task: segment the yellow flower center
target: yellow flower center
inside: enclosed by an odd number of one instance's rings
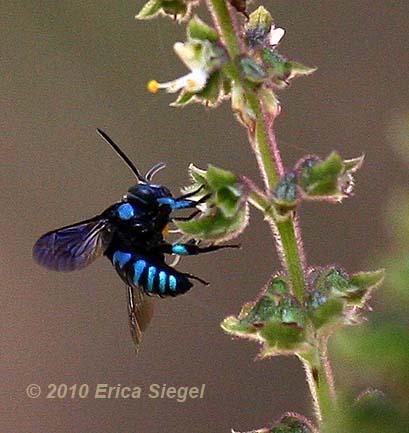
[[[188,79],[186,83],[186,86],[185,86],[187,90],[191,90],[196,88],[197,86],[197,85],[196,81],[192,79]]]
[[[147,87],[148,91],[152,93],[157,93],[160,88],[160,84],[155,80],[152,80],[148,82]]]

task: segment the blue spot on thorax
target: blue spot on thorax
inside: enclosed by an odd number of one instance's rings
[[[121,268],[127,263],[128,263],[132,256],[132,254],[124,252],[119,251],[115,251],[115,252],[113,255],[113,263],[115,264],[119,264],[120,269]]]
[[[118,207],[117,212],[119,216],[122,220],[128,220],[134,217],[135,213],[135,211],[133,207],[130,203],[123,203]]]

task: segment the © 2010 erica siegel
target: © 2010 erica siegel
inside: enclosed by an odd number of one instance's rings
[[[166,384],[151,384],[146,395],[149,399],[172,399],[181,403],[185,402],[189,399],[203,399],[205,390],[205,384],[198,386],[170,386]],[[142,387],[138,386],[127,386],[119,384],[113,386],[106,384],[97,384],[95,391],[95,399],[139,399],[143,397],[144,393]]]

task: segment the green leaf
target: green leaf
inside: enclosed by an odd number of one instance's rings
[[[309,159],[304,162],[299,173],[299,181],[300,185],[307,194],[311,196],[327,196],[338,195],[338,190],[337,185],[338,177],[341,173],[343,168],[341,157],[334,151],[326,160],[322,161],[314,159]]]
[[[203,183],[202,184],[206,183],[206,170],[198,168],[193,164],[191,163],[189,166],[189,173],[194,180],[199,183]]]
[[[235,186],[238,182],[237,176],[233,173],[229,171],[218,168],[210,164],[207,171],[207,180],[210,186],[213,190],[217,190],[223,188]]]
[[[326,302],[316,308],[312,311],[311,318],[317,330],[325,325],[333,325],[337,323],[342,324],[342,315],[344,307],[344,303],[339,299],[328,299]]]
[[[221,71],[214,71],[209,77],[204,88],[195,95],[202,99],[205,104],[209,104],[213,106],[217,104],[219,101],[221,90],[222,79],[222,75]]]
[[[347,273],[341,269],[336,267],[327,267],[321,274],[316,284],[316,288],[326,294],[330,294],[341,297],[347,292],[350,286],[349,277]]]
[[[237,61],[242,77],[252,83],[257,84],[264,82],[268,76],[267,72],[263,66],[259,64],[254,60],[251,57],[243,56],[239,57]]]
[[[275,75],[280,76],[284,76],[288,72],[286,68],[286,59],[278,53],[276,49],[264,47],[260,52],[260,55],[262,60],[266,67],[270,68]]]
[[[172,103],[171,102],[171,106],[182,106],[186,105],[191,102],[192,102],[192,98],[196,97],[195,96],[195,94],[191,92],[186,92],[182,91],[179,95],[177,99]]]
[[[259,299],[254,302],[248,303],[243,306],[238,318],[230,317],[223,322],[222,327],[228,332],[239,337],[251,338],[257,340],[263,344],[261,356],[271,356],[285,352],[290,352],[294,353],[304,350],[307,344],[305,331],[306,325],[306,319],[303,307],[290,295],[281,295],[277,292],[283,292],[285,281],[282,277],[278,276],[273,279],[273,285],[275,290],[272,293],[271,284]]]
[[[271,433],[313,433],[313,430],[310,424],[305,418],[297,414],[285,415],[280,421],[279,424],[272,428]]]
[[[275,322],[270,322],[265,324],[260,330],[259,333],[265,343],[262,353],[262,356],[273,356],[282,352],[292,351],[296,352],[299,348],[299,344],[304,342],[305,339],[304,330],[291,325]]]
[[[212,209],[211,213],[189,221],[179,221],[175,222],[182,232],[191,236],[196,239],[218,241],[230,239],[239,235],[247,225],[248,221],[248,206],[244,205],[232,218],[225,217],[220,209]]]
[[[162,1],[162,5],[163,11],[167,14],[171,16],[183,16],[187,13],[188,9],[187,6],[183,0],[160,0]]]
[[[282,88],[286,87],[291,79],[301,76],[312,74],[317,68],[312,68],[293,61],[288,60],[278,52],[276,48],[265,47],[261,49],[259,54],[262,61],[267,70],[269,78],[278,88]]]
[[[269,33],[272,25],[273,21],[272,17],[269,11],[262,6],[260,6],[249,15],[248,21],[245,26],[246,30],[253,29],[262,30],[266,33]]]
[[[274,276],[270,282],[266,291],[266,294],[275,297],[277,296],[281,298],[282,296],[287,295],[290,293],[288,286],[288,284],[286,278],[282,276]]]
[[[349,300],[354,303],[360,304],[362,299],[364,299],[369,295],[371,291],[377,287],[383,282],[385,275],[384,269],[370,272],[363,272],[357,273],[352,276],[350,280],[350,286],[348,289]]]
[[[189,22],[187,26],[187,36],[191,39],[208,40],[212,42],[217,42],[219,38],[216,30],[211,27],[205,23],[198,17],[194,16]]]
[[[194,182],[192,186],[183,189],[188,192],[200,189],[199,193],[194,197],[199,198],[206,197],[207,210],[203,210],[201,214],[196,218],[188,221],[178,221],[177,225],[183,232],[197,239],[219,240],[230,239],[236,236],[242,232],[248,223],[248,205],[244,197],[242,186],[238,181],[238,177],[229,171],[210,165],[207,171],[199,169],[191,164],[190,169],[190,174]]]
[[[286,58],[280,55],[275,48],[263,48],[260,52],[260,56],[263,63],[267,71],[268,76],[270,81],[279,89],[284,88],[289,85],[289,81],[291,73],[290,69],[288,67]]]
[[[154,17],[161,11],[162,7],[162,0],[149,0],[142,8],[138,14],[137,13],[136,18],[141,20],[146,19],[150,19]]]
[[[232,87],[232,83],[230,79],[226,77],[224,77],[222,84],[223,94],[227,96],[231,94]],[[225,75],[224,73],[223,75]]]
[[[272,299],[267,296],[263,296],[255,302],[250,304],[246,304],[246,311],[241,310],[239,317],[241,317],[244,322],[254,324],[263,324],[268,321],[280,321],[281,317],[281,314],[276,304]],[[251,305],[251,309],[248,309],[249,305]]]
[[[360,156],[360,157],[344,160],[344,168],[346,172],[350,172],[352,173],[359,169],[362,165],[364,161],[365,156],[363,155]]]
[[[214,202],[221,211],[225,217],[229,218],[234,217],[240,205],[240,200],[238,200],[237,194],[230,188],[221,188],[216,191]]]
[[[304,328],[306,325],[305,313],[304,310],[295,300],[288,296],[283,298],[279,305],[279,311],[281,316],[280,319],[283,324],[293,325],[299,328]]]
[[[249,323],[238,319],[232,316],[225,318],[221,325],[222,329],[228,333],[237,336],[249,338],[254,338],[257,331],[256,327]]]
[[[351,277],[343,270],[333,266],[316,269],[314,276],[309,278],[309,283],[310,289],[307,295],[306,304],[311,319],[316,329],[320,330],[321,334],[329,335],[333,333],[335,327],[345,325],[353,325],[361,322],[361,310],[367,302],[370,292],[383,281],[384,274],[383,270],[372,272],[363,272],[355,274]]]
[[[271,15],[263,6],[259,6],[257,9],[250,14],[248,22],[245,25],[245,37],[248,44],[251,49],[266,42],[269,36],[273,20]]]
[[[379,270],[370,272],[362,272],[354,274],[351,278],[350,281],[351,284],[358,287],[360,289],[367,290],[372,289],[380,285],[384,279],[385,273],[384,268]]]
[[[345,197],[349,196],[352,190],[353,182],[352,174],[362,165],[363,157],[356,158],[343,161],[338,153],[333,152],[324,160],[314,156],[302,160],[297,164],[295,169],[298,173],[298,183],[308,198],[328,199],[334,201],[338,201]]]
[[[287,61],[285,65],[286,71],[287,69],[288,79],[291,79],[300,76],[310,75],[311,74],[317,70],[317,68],[313,67],[309,67],[296,62],[291,61]]]

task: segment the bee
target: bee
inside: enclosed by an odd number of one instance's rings
[[[192,279],[207,285],[206,281],[193,275],[179,271],[165,262],[165,255],[174,255],[179,256],[196,255],[230,247],[237,247],[237,245],[211,245],[200,247],[194,239],[184,243],[169,243],[164,240],[164,233],[169,223],[176,220],[190,219],[199,213],[198,205],[207,200],[207,195],[198,200],[191,199],[201,190],[197,190],[175,198],[167,187],[152,182],[153,176],[165,167],[165,163],[157,163],[143,177],[133,163],[112,139],[103,130],[97,129],[99,134],[123,160],[136,177],[137,183],[129,188],[122,200],[109,207],[100,214],[89,219],[48,232],[38,239],[33,248],[33,258],[41,265],[51,270],[65,272],[83,269],[102,256],[106,256],[111,262],[119,276],[124,282],[126,287],[128,314],[131,334],[137,353],[144,332],[152,317],[153,311],[151,299],[153,296],[164,297],[174,297],[187,292],[193,286]],[[189,217],[173,217],[171,212],[181,209],[195,209]]]

